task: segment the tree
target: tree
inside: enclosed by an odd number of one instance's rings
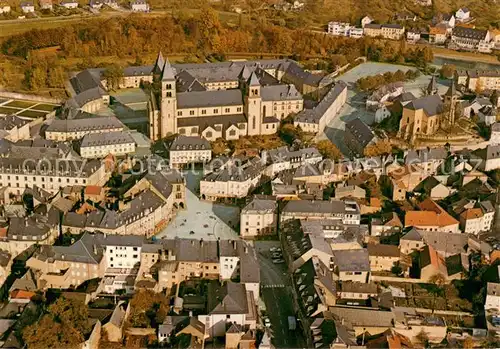
[[[296,127],[292,124],[285,124],[280,127],[279,132],[279,137],[285,142],[290,145],[297,139],[301,140],[303,135],[302,129],[300,127]]]
[[[342,154],[335,144],[328,140],[322,140],[316,144],[316,147],[321,154],[324,158],[337,160],[341,158],[342,158]]]
[[[149,328],[151,327],[155,328],[165,320],[169,307],[169,303],[167,298],[163,294],[154,292],[150,290],[138,290],[130,301],[131,310],[129,320],[132,326],[135,327]]]
[[[389,154],[392,152],[392,146],[389,140],[383,139],[385,140],[380,140],[373,144],[368,145],[365,149],[363,154],[367,157],[372,157]]]
[[[469,336],[463,341],[462,346],[464,348],[465,348],[469,349],[474,348],[474,342],[471,336]]]
[[[47,73],[45,69],[43,67],[39,66],[35,66],[26,70],[25,75],[25,81],[27,86],[30,90],[37,91],[46,86],[47,77]]]
[[[452,64],[445,64],[440,68],[439,73],[441,78],[445,79],[449,79],[453,78],[454,74],[456,70],[456,66]]]
[[[401,276],[403,272],[402,268],[401,267],[399,260],[398,262],[395,262],[391,269],[391,272],[396,275],[399,276]]]
[[[483,87],[480,79],[478,78],[476,82],[475,88],[475,92],[477,96],[481,95],[481,94],[483,91]]]
[[[88,311],[86,306],[82,303],[61,297],[57,301],[48,308],[48,313],[43,316],[40,321],[28,326],[23,330],[22,335],[24,341],[29,349],[58,348],[78,348],[84,340],[84,336],[91,330],[88,324]]]
[[[109,66],[108,66],[104,72],[103,71],[103,76],[106,80],[108,89],[113,90],[114,90],[118,89],[123,80],[124,74],[122,67],[121,67],[117,64],[113,64]]]
[[[434,312],[436,303],[436,299],[437,297],[442,295],[444,289],[443,287],[446,281],[445,277],[440,273],[436,273],[431,276],[428,281],[432,286],[429,290],[433,295],[433,299],[432,312]]]

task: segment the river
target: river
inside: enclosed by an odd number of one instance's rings
[[[437,66],[441,66],[445,64],[451,64],[455,65],[459,69],[468,69],[489,70],[500,70],[500,61],[498,64],[494,64],[479,62],[450,59],[450,58],[435,57],[432,64]]]

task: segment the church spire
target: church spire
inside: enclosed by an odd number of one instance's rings
[[[168,59],[168,57],[165,61],[162,72],[162,81],[164,81],[175,80],[176,72],[175,68],[172,67]]]
[[[427,91],[428,95],[435,95],[437,92],[437,88],[436,77],[433,75],[431,78],[430,82],[427,88]]]
[[[445,95],[447,97],[451,97],[449,98],[456,96],[457,94],[456,86],[454,81],[452,81],[451,85],[447,91]]]
[[[154,68],[154,72],[157,73],[161,73],[165,63],[163,56],[161,51],[159,51],[158,55],[155,62]]]
[[[248,85],[252,87],[260,86],[261,85],[259,80],[254,70],[251,75],[249,79],[248,80]]]

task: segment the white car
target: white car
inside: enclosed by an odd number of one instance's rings
[[[272,247],[268,250],[270,250],[270,252],[281,252],[281,248],[277,247]]]
[[[280,264],[284,263],[284,260],[282,259],[274,259],[272,262],[275,264]]]
[[[264,323],[265,327],[269,328],[270,326],[271,328],[271,323],[269,319],[270,318],[265,317],[264,319]]]

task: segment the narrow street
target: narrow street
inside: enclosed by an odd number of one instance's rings
[[[289,274],[285,264],[273,264],[269,250],[270,247],[280,247],[279,241],[257,241],[255,244],[259,259],[261,271],[261,307],[265,314],[271,320],[271,326],[270,330],[272,338],[272,343],[278,348],[296,348],[305,347],[305,340],[303,337],[302,330],[298,328],[294,331],[290,331],[288,327],[288,316],[295,316],[295,312],[293,302],[292,290],[290,285]]]

